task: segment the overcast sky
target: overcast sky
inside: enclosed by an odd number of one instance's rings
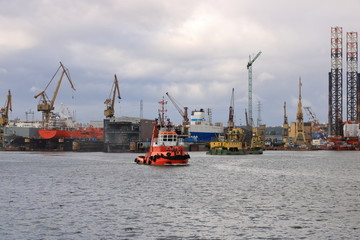
[[[40,120],[41,114],[36,112],[38,100],[33,97],[44,89],[57,69],[60,61],[69,69],[76,91],[72,91],[67,80],[62,83],[55,105],[58,111],[61,102],[72,112],[76,110],[76,119],[80,122],[103,119],[104,101],[109,95],[115,73],[118,77],[122,100],[116,102],[116,116],[140,117],[140,100],[143,100],[143,117],[152,119],[157,117],[158,101],[168,92],[182,105],[191,109],[212,108],[213,122],[227,122],[232,88],[235,88],[235,124],[245,124],[244,112],[248,105],[248,75],[246,66],[250,55],[263,51],[253,66],[253,117],[256,122],[258,100],[262,105],[261,120],[269,126],[281,125],[283,121],[283,102],[286,101],[289,121],[295,121],[298,95],[298,80],[300,75],[303,83],[303,106],[310,106],[321,122],[327,122],[328,106],[328,73],[330,69],[330,49],[331,27],[343,26],[343,39],[348,31],[360,32],[360,1],[310,0],[295,1],[287,0],[259,0],[255,1],[231,0],[101,0],[26,0],[0,0],[0,104],[4,104],[8,88],[13,94],[13,111],[9,118],[19,117],[25,121],[25,111],[36,111],[35,118]],[[181,123],[181,116],[169,101],[167,115],[176,123]],[[46,93],[52,98],[54,82]]]

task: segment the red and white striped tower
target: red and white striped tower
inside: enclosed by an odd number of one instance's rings
[[[347,121],[358,121],[358,90],[359,92],[358,85],[358,32],[347,32],[346,36],[347,40]]]

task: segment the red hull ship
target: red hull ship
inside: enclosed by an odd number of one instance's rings
[[[176,132],[172,130],[170,125],[166,126],[162,126],[159,124],[155,121],[150,150],[143,156],[139,156],[134,159],[137,164],[158,165],[187,165],[190,157],[188,153],[185,151],[183,146],[181,146],[181,140]]]
[[[159,102],[163,108],[159,111],[162,113],[161,120],[155,119],[150,148],[148,152],[143,156],[139,156],[134,159],[137,164],[160,165],[187,165],[190,157],[188,153],[184,150],[184,146],[182,144],[182,140],[176,132],[170,122],[165,125],[164,119],[164,115],[165,111],[164,107],[166,103],[164,99]]]
[[[102,139],[104,138],[103,131],[102,129],[98,128],[89,127],[85,129],[73,129],[69,130],[49,129],[42,129],[38,130],[40,137],[45,138],[43,139],[63,138],[84,139]]]

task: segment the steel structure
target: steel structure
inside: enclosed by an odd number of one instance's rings
[[[249,55],[249,61],[247,65],[248,73],[248,119],[249,117],[248,121],[251,128],[253,127],[253,123],[252,108],[252,65],[259,56],[260,56],[261,52],[261,51],[252,59],[251,60],[251,55]]]
[[[190,124],[190,121],[188,117],[188,107],[183,107],[184,110],[181,109],[179,105],[180,105],[167,91],[166,94],[177,110],[182,117],[183,119],[183,127],[184,127]]]
[[[60,62],[60,65],[50,81],[47,85],[44,90],[35,96],[34,97],[35,99],[41,96],[40,102],[37,106],[37,110],[43,112],[42,117],[43,124],[47,125],[54,109],[55,100],[56,100],[59,90],[61,84],[64,76],[67,78],[70,84],[72,89],[75,90],[75,88],[71,79],[70,76],[68,69]],[[62,72],[59,80],[56,87],[52,98],[51,99],[47,96],[46,91],[53,80],[61,68]]]
[[[111,119],[114,117],[115,111],[114,104],[115,106],[115,101],[116,95],[118,99],[121,99],[119,86],[118,81],[116,74],[114,76],[114,81],[112,87],[110,91],[109,97],[104,101],[105,106],[106,104],[106,109],[104,110],[104,114],[107,119]]]
[[[260,101],[258,101],[258,106],[257,104],[258,109],[256,110],[258,110],[257,123],[257,127],[261,127],[260,126],[262,123],[261,113],[262,109],[262,105]]]
[[[8,90],[8,94],[6,99],[4,107],[0,109],[0,126],[4,126],[8,124],[9,120],[8,113],[9,115],[9,110],[12,111],[12,96],[10,90]]]
[[[357,75],[357,82],[358,80],[357,85],[357,112],[358,110],[357,115],[359,123],[360,121],[360,75],[358,72]]]
[[[235,125],[234,122],[234,88],[232,88],[232,92],[230,104],[229,109],[229,116],[228,120],[227,125],[229,129],[233,129]]]
[[[317,134],[317,137],[320,138],[326,138],[326,134],[319,121],[315,113],[310,106],[306,106],[308,107],[304,107],[304,109],[306,112],[312,125],[313,133]]]
[[[358,115],[358,93],[359,89],[358,88],[358,32],[346,32],[347,46],[347,121],[357,121],[359,116]]]
[[[282,134],[282,141],[285,143],[289,143],[289,130],[288,117],[286,113],[286,102],[284,102],[284,115]]]
[[[299,78],[299,95],[298,106],[296,122],[295,142],[297,145],[301,145],[306,143],[306,139],[304,131],[304,125],[302,107],[302,102],[301,89],[302,87],[301,78]]]
[[[329,121],[329,127],[328,131],[329,135],[338,136],[342,136],[342,103],[342,67],[342,27],[332,27],[331,30],[331,72],[329,72],[329,115],[328,113]]]

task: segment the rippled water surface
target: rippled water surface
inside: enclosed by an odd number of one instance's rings
[[[137,154],[79,153],[0,152],[0,239],[260,239],[358,239],[360,235],[360,152],[333,152],[329,151],[297,152],[266,151],[263,155],[229,156],[208,156],[203,152],[191,152],[190,165],[183,167],[161,167],[137,165],[132,161]]]

